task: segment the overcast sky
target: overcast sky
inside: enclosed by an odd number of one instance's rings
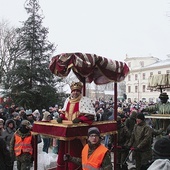
[[[168,13],[170,14],[170,0],[39,0],[41,8],[45,17],[43,25],[49,29],[49,41],[57,45],[57,50],[54,55],[62,53],[73,52],[92,53],[116,60],[124,61],[126,55],[130,57],[143,57],[152,56],[164,59],[166,59],[168,54],[170,54],[170,16],[168,18]],[[12,26],[21,26],[20,21],[25,21],[28,16],[24,8],[24,4],[25,0],[0,0],[0,18],[9,21]]]

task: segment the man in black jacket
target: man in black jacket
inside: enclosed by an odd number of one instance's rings
[[[8,150],[5,142],[1,137],[0,140],[0,166],[2,170],[13,170],[13,166],[12,161],[11,159],[9,150]]]

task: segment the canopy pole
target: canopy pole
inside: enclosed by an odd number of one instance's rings
[[[114,120],[118,121],[117,120],[117,82],[115,82],[114,85]],[[115,147],[114,152],[114,170],[118,169],[117,168],[117,133],[115,133],[114,138],[114,149]],[[117,122],[116,124],[116,132],[117,130]]]
[[[86,96],[86,84],[85,77],[83,77],[83,96]]]
[[[160,91],[161,95],[163,91],[160,85]]]
[[[34,170],[37,170],[38,166],[38,155],[37,157],[38,153],[38,145],[37,147],[38,143],[38,135],[34,135],[34,147],[33,145],[34,149]]]

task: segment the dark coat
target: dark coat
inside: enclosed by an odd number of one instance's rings
[[[24,160],[29,160],[29,159],[33,160],[34,153],[34,149],[33,150],[33,154],[31,155],[28,153],[23,153],[20,155],[16,157],[15,156],[14,148],[15,144],[15,135],[13,135],[12,139],[11,137],[10,146],[10,154],[16,158],[16,160],[19,159],[23,161],[23,160],[26,161]],[[30,130],[27,132],[21,132],[22,127],[20,127],[15,133],[23,139],[26,137],[30,136],[32,135]],[[34,138],[33,137],[31,142],[32,148],[34,148]]]
[[[12,170],[13,168],[12,159],[11,161],[10,153],[6,146],[6,144],[4,140],[0,138],[0,168],[3,170]]]
[[[151,149],[152,141],[151,143],[152,139],[152,131],[150,127],[146,125],[146,124],[144,121],[139,124],[135,124],[131,137],[129,144],[130,146],[137,147],[140,149],[142,150],[140,151],[147,151]]]
[[[8,148],[10,145],[10,141],[13,136],[14,132],[15,134],[16,129],[15,128],[15,124],[14,120],[10,119],[11,120],[7,120],[5,125],[6,125],[5,129],[2,133],[2,137],[6,143]],[[11,128],[13,129],[9,128],[9,123],[13,123],[13,128]]]

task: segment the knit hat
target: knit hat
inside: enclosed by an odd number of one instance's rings
[[[17,116],[19,116],[19,113],[17,112],[13,112],[12,114],[15,119]]]
[[[50,112],[46,111],[44,112],[43,113],[43,119],[41,120],[46,121],[48,121],[48,118],[46,117],[51,116]]]
[[[22,110],[26,110],[22,107],[20,107],[20,111]]]
[[[28,110],[26,110],[26,116],[32,115],[32,110],[30,109]]]
[[[49,110],[53,110],[53,107],[51,106],[50,105]]]
[[[30,130],[32,127],[31,123],[27,120],[22,120],[21,125],[21,126],[25,126],[29,128]]]
[[[40,113],[38,109],[36,109],[33,113],[32,112],[33,116],[38,117],[36,116],[40,116]]]
[[[170,158],[170,139],[166,138],[167,137],[163,137],[161,138],[155,142],[153,149],[154,154],[160,157],[161,159],[161,157],[164,158]]]
[[[143,113],[139,113],[136,118],[141,120],[144,121],[145,119],[145,117]]]
[[[159,97],[161,100],[164,99],[169,99],[168,95],[166,94],[168,93],[161,93]]]
[[[92,127],[88,129],[88,136],[92,135],[90,134],[95,134],[99,136],[100,136],[100,132],[98,128],[94,127]]]
[[[46,111],[46,109],[42,109],[42,113]]]

